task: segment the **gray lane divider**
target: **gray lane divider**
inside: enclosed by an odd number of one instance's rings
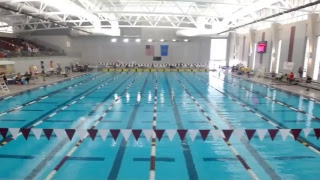
[[[25,90],[21,91],[22,92],[11,93],[11,94],[0,97],[0,101],[3,100],[11,98],[15,96],[20,95],[24,93],[36,90],[41,89],[45,87],[58,84],[78,78],[92,74],[93,73],[87,73],[82,75],[81,75],[71,78],[69,78],[61,80],[47,84],[39,87],[39,86]]]
[[[71,86],[62,88],[54,91],[50,93],[43,96],[37,97],[39,98],[34,99],[22,104],[18,105],[18,106],[6,111],[0,112],[0,116],[2,116],[8,113],[21,109],[23,107],[33,104],[49,97],[59,93],[77,86],[83,84],[100,77],[105,75],[106,74],[101,74],[101,75],[90,78],[79,82],[72,85]]]
[[[222,94],[238,104],[245,108],[249,110],[249,111],[270,124],[278,129],[288,129],[286,126],[279,122],[275,122],[278,124],[276,124],[272,121],[258,113],[255,111],[259,111],[257,109],[249,105],[246,105],[245,102],[243,103],[240,102],[225,93],[214,87],[205,81],[199,78],[195,75],[194,75],[198,80],[206,84]],[[295,140],[300,143],[314,152],[320,155],[320,148],[316,145],[304,138],[300,136]],[[290,131],[290,137],[294,138],[293,134]],[[223,90],[225,91],[229,94],[231,94],[233,93],[229,93],[227,90]],[[252,110],[253,109],[255,110]]]
[[[76,143],[76,145],[68,152],[66,156],[63,157],[63,158],[55,167],[48,175],[46,178],[46,180],[49,180],[53,178],[54,176],[64,164],[69,158],[77,149],[82,143],[89,135],[87,132],[84,137]],[[139,74],[127,87],[113,102],[108,108],[107,110],[103,112],[103,113],[93,125],[90,129],[94,129],[102,120],[112,108],[114,105],[121,97],[132,85],[140,76],[142,74]]]
[[[48,119],[53,116],[67,108],[78,101],[91,94],[97,90],[118,78],[124,74],[120,74],[122,75],[111,78],[113,77],[107,79],[103,81],[102,82],[107,81],[109,82],[107,82],[99,86],[99,87],[92,91],[89,90],[94,89],[96,85],[95,85],[84,92],[80,94],[77,95],[70,100],[58,107],[57,107],[41,116],[31,122],[30,122],[22,127],[23,128],[32,128],[40,124]],[[0,141],[0,147],[1,147],[7,144],[13,140],[15,139],[10,135]],[[19,136],[22,134],[20,133],[17,135]],[[65,106],[61,108],[60,108],[61,106]],[[101,82],[97,82],[100,83],[102,83]],[[89,91],[91,92],[87,93]]]
[[[272,179],[281,179],[280,177],[274,170],[265,160],[263,157],[261,157],[259,153],[250,145],[248,141],[242,138],[240,140],[243,145],[245,146],[248,151],[255,159],[261,166],[265,171],[271,178]],[[197,87],[190,82],[187,78],[180,73],[180,74],[198,93],[216,113],[219,117],[219,118],[225,122],[230,129],[235,129],[235,127],[230,123],[228,119],[223,116],[218,110],[217,112],[218,107],[213,104],[208,98],[209,97],[204,96]],[[198,102],[195,99],[194,101],[196,104],[200,106]],[[208,115],[203,111],[205,113],[206,117]]]
[[[254,90],[251,90],[238,84],[239,83],[235,83],[228,81],[223,80],[214,76],[211,77],[213,77],[228,83],[238,87],[242,89],[247,91],[248,92],[254,93],[260,96],[277,103],[278,104],[282,106],[284,106],[291,109],[292,110],[296,111],[297,112],[305,114],[315,119],[320,120],[320,117],[318,117],[312,114],[308,113],[305,111],[298,109],[295,107],[286,103],[270,97],[266,96],[266,95]]]
[[[226,144],[230,149],[233,154],[235,155],[238,160],[246,170],[252,178],[257,180],[259,179],[256,174],[252,171],[251,167],[249,166],[245,160],[239,153],[225,137],[222,137],[222,138]],[[182,87],[195,103],[196,105],[203,114],[214,128],[217,130],[219,130],[218,126],[214,124],[210,117],[208,115],[203,109],[200,105],[186,88],[180,80],[175,76],[174,77]]]
[[[116,154],[112,167],[110,171],[107,179],[110,180],[118,179],[118,175],[120,170],[123,159],[126,150],[127,142],[127,141],[124,137],[121,142],[120,146]],[[134,107],[130,116],[130,118],[126,127],[126,129],[132,129],[133,124],[135,120],[137,112],[140,106],[140,103],[141,101],[137,99],[137,101]],[[144,95],[146,85],[150,75],[148,72],[148,75],[145,80],[140,90],[141,100],[143,97],[143,93]]]
[[[156,137],[155,133],[152,133],[151,142],[150,162],[149,179],[150,180],[155,180],[155,166],[156,148]],[[155,78],[154,93],[154,97],[153,112],[152,129],[155,130],[156,130],[156,125],[157,107],[157,100],[158,82],[158,77],[156,72],[155,74]]]
[[[58,152],[69,142],[70,142],[69,138],[66,137],[44,158],[31,172],[25,179],[28,180],[35,179],[35,178],[42,170],[48,163],[53,157],[55,157]],[[103,99],[100,103],[100,104],[105,102],[126,82],[131,78],[127,78],[121,83],[111,92],[108,95],[108,96]],[[90,117],[86,117],[86,119],[82,121],[80,121],[80,125],[79,123],[75,128],[75,129],[79,129],[89,118]],[[88,114],[94,114],[96,111],[100,106],[101,105],[96,105],[95,108]],[[99,85],[98,89],[102,88]],[[128,73],[129,72],[125,73],[128,74]]]
[[[269,87],[271,87],[280,91],[295,95],[303,98],[304,99],[312,101],[318,104],[320,104],[320,99],[309,97],[308,96],[293,92],[288,90],[282,89],[278,87],[273,86],[271,85],[273,84],[269,85]],[[229,74],[232,76],[238,79],[243,79],[241,80],[247,81],[253,83],[255,83],[264,87],[268,87],[268,86],[264,84],[259,82],[248,79],[247,79],[233,75],[234,74]]]

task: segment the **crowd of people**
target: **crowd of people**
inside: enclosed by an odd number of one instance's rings
[[[247,74],[248,78],[250,78],[252,74],[252,71],[250,67],[248,66],[246,67],[240,64],[239,64],[235,66],[233,66],[231,67],[231,71],[233,72],[237,72],[238,76],[239,75]]]

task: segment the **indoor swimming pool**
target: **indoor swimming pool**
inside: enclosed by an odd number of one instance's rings
[[[311,100],[219,72],[111,72],[107,73],[96,72],[12,96],[1,99],[0,114],[0,163],[0,179],[75,179],[79,180],[98,179],[140,180],[144,179],[175,180],[191,179],[193,180],[226,179],[317,179],[320,175],[320,144],[313,128],[320,128],[320,102]],[[2,138],[1,134],[7,134],[7,138]],[[86,129],[91,129],[89,136]],[[277,131],[282,128],[288,131]],[[158,130],[156,135],[152,129]]]

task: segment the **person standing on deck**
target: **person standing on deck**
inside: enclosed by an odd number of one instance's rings
[[[303,68],[304,67],[300,66],[298,71],[299,75],[299,78],[302,78],[303,74]]]

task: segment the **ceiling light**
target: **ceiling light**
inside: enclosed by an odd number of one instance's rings
[[[141,39],[137,39],[134,41],[138,42],[141,42]]]
[[[161,42],[164,42],[164,39],[160,39]]]
[[[171,41],[176,42],[176,39],[174,39]]]
[[[125,43],[129,42],[129,39],[123,39],[123,43],[124,41]]]
[[[152,42],[153,40],[152,39],[148,39],[148,42]]]
[[[118,40],[114,38],[115,39],[111,39],[111,42],[116,42]]]
[[[188,39],[184,39],[185,42],[188,42]]]

